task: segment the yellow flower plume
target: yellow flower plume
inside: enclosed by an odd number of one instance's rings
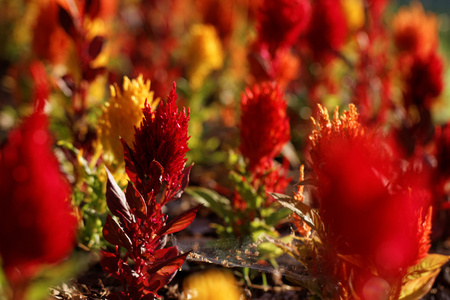
[[[124,164],[123,149],[120,141],[120,137],[124,139],[130,145],[134,140],[134,126],[138,126],[143,116],[142,109],[146,100],[154,111],[159,102],[159,98],[153,100],[153,91],[150,91],[150,80],[144,81],[141,74],[137,79],[130,80],[128,77],[124,77],[122,89],[116,84],[110,87],[111,95],[110,99],[103,108],[103,113],[99,119],[99,124],[98,133],[104,152],[104,160],[107,165],[114,168]]]
[[[187,57],[189,64],[187,72],[188,78],[192,88],[195,90],[199,88],[203,83],[204,79],[214,70],[220,69],[223,65],[223,52],[221,42],[213,25],[196,24],[190,30],[190,35],[187,53]]]

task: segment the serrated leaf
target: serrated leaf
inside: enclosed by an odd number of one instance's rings
[[[202,205],[199,205],[179,215],[165,225],[159,230],[156,233],[157,236],[165,235],[177,232],[182,230],[186,228],[194,219],[198,210],[201,206]]]
[[[229,199],[220,195],[216,192],[212,190],[206,188],[200,187],[190,187],[186,189],[186,193],[190,195],[198,202],[206,207],[210,208],[212,211],[224,219],[232,214],[231,209],[231,204]]]
[[[127,250],[131,250],[132,246],[132,243],[130,239],[119,224],[109,215],[107,215],[107,217],[105,225],[103,228],[103,235],[105,239],[105,240],[114,245],[115,245],[126,248]]]
[[[111,173],[106,166],[105,168],[107,175],[107,179],[106,196],[107,204],[112,214],[120,218],[129,223],[132,222],[132,217],[130,213],[130,208],[124,193],[120,187],[119,187]]]

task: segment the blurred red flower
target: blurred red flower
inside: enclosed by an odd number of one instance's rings
[[[334,52],[339,51],[346,41],[348,33],[347,23],[345,15],[340,1],[330,0],[318,0],[313,2],[312,9],[312,15],[306,35],[307,42],[312,53],[316,60],[328,62],[327,61],[333,58]]]
[[[432,101],[441,94],[444,85],[443,78],[443,72],[444,66],[441,57],[436,53],[431,53],[430,55],[424,58],[416,57],[408,75],[406,75],[406,85],[404,95],[404,105],[407,107],[412,104],[417,106],[426,108],[428,111],[431,107]]]
[[[262,3],[258,19],[258,25],[259,42],[267,45],[272,56],[275,54],[276,49],[292,46],[297,40],[299,36],[306,28],[310,19],[311,5],[308,0],[284,0],[280,1],[270,0],[266,0]]]
[[[274,157],[280,153],[283,147],[290,139],[290,130],[289,121],[286,112],[287,104],[283,93],[277,84],[265,82],[259,85],[254,85],[250,90],[248,87],[241,97],[241,110],[240,135],[241,139],[240,150],[242,154],[248,161],[249,170],[254,171],[258,166],[270,164]]]
[[[35,112],[23,121],[20,127],[12,131],[9,135],[8,141],[1,151],[0,162],[0,200],[2,208],[0,212],[0,253],[6,275],[12,284],[25,281],[32,278],[35,273],[42,264],[55,263],[67,256],[74,246],[75,239],[76,221],[69,203],[70,189],[68,183],[59,170],[59,164],[52,151],[52,142],[47,127],[47,118],[43,113]]]
[[[69,37],[59,23],[58,14],[58,3],[54,0],[48,1],[41,1],[37,18],[33,30],[33,37],[32,46],[34,51],[40,59],[45,59],[54,64],[63,63],[67,57],[69,44]]]
[[[330,122],[327,110],[319,106],[319,117],[315,124],[316,128],[311,135],[311,148],[310,152],[312,165],[317,181],[317,195],[320,215],[327,233],[327,241],[339,254],[348,255],[358,254],[363,260],[365,267],[355,271],[356,279],[365,281],[376,275],[371,272],[372,265],[376,268],[378,275],[392,285],[402,278],[407,268],[415,264],[426,255],[429,248],[430,220],[430,197],[423,174],[401,166],[401,160],[395,147],[389,143],[375,132],[370,132],[359,123],[356,108],[351,105],[349,110],[340,117],[336,109],[334,117]]]

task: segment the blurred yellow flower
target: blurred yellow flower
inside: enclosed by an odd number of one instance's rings
[[[201,24],[191,26],[187,52],[187,58],[188,62],[187,75],[192,88],[195,90],[199,88],[203,83],[204,79],[209,75],[211,71],[220,69],[223,65],[224,54],[221,43],[214,26]]]
[[[408,7],[401,7],[393,20],[393,35],[396,46],[400,51],[404,51],[412,55],[416,55],[421,58],[427,57],[435,50],[438,45],[438,28],[437,19],[435,15],[431,13],[425,13],[422,4],[419,2],[415,1]]]
[[[183,292],[181,299],[185,300],[189,299],[192,300],[240,300],[242,294],[236,283],[234,276],[230,272],[218,270],[209,270],[191,275],[184,280],[183,285]]]
[[[110,100],[105,105],[103,109],[103,113],[99,119],[98,133],[104,152],[104,161],[110,167],[118,167],[124,163],[122,145],[120,141],[120,137],[124,139],[130,145],[134,140],[134,126],[138,126],[143,116],[142,109],[146,100],[154,111],[159,102],[159,98],[153,100],[153,91],[150,91],[150,80],[144,81],[141,74],[137,79],[130,80],[128,77],[124,77],[122,91],[117,84],[110,86],[111,96]]]
[[[340,0],[344,12],[348,27],[350,31],[355,31],[363,27],[365,22],[364,1],[362,0]]]

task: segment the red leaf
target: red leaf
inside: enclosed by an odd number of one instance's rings
[[[189,251],[178,256],[170,258],[166,260],[157,262],[150,265],[147,269],[147,273],[154,276],[155,273],[157,273],[161,276],[165,276],[168,277],[178,269],[179,269],[182,264],[183,264],[190,252],[191,251]]]
[[[122,190],[117,184],[114,178],[106,167],[105,168],[107,175],[107,179],[106,196],[107,204],[112,214],[120,218],[128,223],[132,222],[132,217],[130,213],[130,208],[127,202],[125,195]]]
[[[116,273],[118,269],[118,265],[119,259],[116,255],[116,254],[101,249],[100,252],[101,256],[99,262],[103,269],[108,272],[112,274]]]
[[[132,245],[130,238],[128,236],[116,221],[109,215],[107,215],[106,223],[105,224],[103,230],[103,235],[105,239],[105,240],[114,245],[115,245],[126,248],[127,250],[131,251]]]
[[[99,55],[103,47],[105,39],[101,36],[95,36],[93,40],[90,42],[88,51],[90,59],[93,60]]]
[[[194,219],[198,210],[201,206],[202,205],[199,205],[181,214],[173,219],[167,224],[162,227],[155,235],[160,236],[180,231],[186,228]]]
[[[172,247],[160,249],[155,251],[153,255],[153,258],[156,260],[166,260],[172,257],[174,257],[178,255],[178,249],[176,246],[172,246]]]
[[[177,271],[185,261],[187,256],[190,252],[185,253],[167,260],[163,262],[165,265],[157,270],[155,274],[149,272],[149,274],[152,274],[152,283],[153,281],[152,290],[157,291],[172,280],[175,275]],[[153,268],[150,270],[154,270],[154,266]]]
[[[193,164],[184,169],[181,174],[181,180],[179,186],[178,184],[178,189],[174,189],[172,193],[168,196],[162,199],[161,202],[161,206],[163,206],[167,203],[169,202],[180,198],[184,192],[189,183],[189,175],[191,170],[193,166]]]
[[[142,219],[145,219],[147,215],[147,206],[144,199],[132,182],[129,182],[127,187],[126,194],[126,199],[130,207],[132,212],[138,217]]]
[[[124,139],[121,138],[122,146],[123,144],[124,156],[126,172],[128,176],[132,182],[136,183],[137,177],[142,178],[143,178],[143,173],[139,166],[136,166],[135,163],[136,160],[134,158],[133,152]],[[138,175],[138,171],[139,169],[139,173]]]
[[[73,38],[77,35],[75,26],[74,21],[70,13],[67,11],[62,7],[58,5],[59,7],[58,15],[60,26],[64,29],[67,34]]]

